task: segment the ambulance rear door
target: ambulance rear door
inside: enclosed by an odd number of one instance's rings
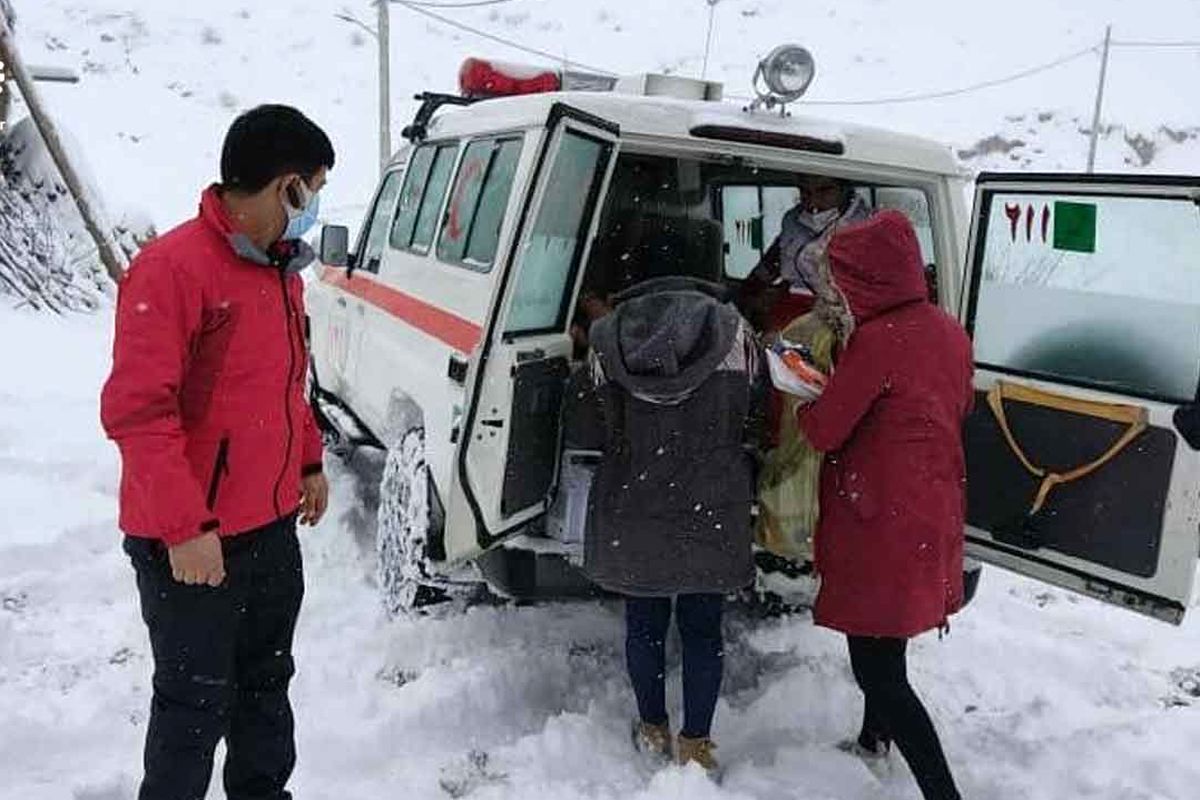
[[[1200,434],[1196,420],[1200,369],[1200,178],[1172,176],[982,175],[978,179],[969,248],[963,320],[973,338],[976,364],[976,407],[965,429],[968,470],[968,552],[982,560],[1164,620],[1179,624],[1191,599],[1200,545]]]

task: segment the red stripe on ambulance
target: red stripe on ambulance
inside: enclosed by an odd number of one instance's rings
[[[470,353],[482,338],[481,327],[452,313],[380,283],[374,279],[357,274],[348,276],[345,269],[326,267],[321,277],[325,281],[399,319],[463,353]]]

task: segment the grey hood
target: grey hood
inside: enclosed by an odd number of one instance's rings
[[[590,340],[606,376],[640,399],[663,404],[675,404],[687,398],[721,367],[738,339],[743,319],[732,304],[726,301],[726,291],[718,285],[690,278],[668,277],[643,282],[617,296],[615,311],[591,325]]]

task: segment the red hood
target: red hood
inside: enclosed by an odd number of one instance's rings
[[[911,224],[901,212],[885,209],[864,221],[838,230],[831,240],[828,253],[833,280],[848,302],[856,322],[860,324],[897,307],[928,298],[924,266],[919,244]]]

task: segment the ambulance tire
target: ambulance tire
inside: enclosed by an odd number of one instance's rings
[[[385,611],[390,616],[407,613],[452,599],[449,592],[432,577],[426,553],[430,527],[430,489],[425,457],[425,433],[423,428],[415,427],[405,432],[397,444],[388,449],[380,482],[376,532],[377,578]]]

